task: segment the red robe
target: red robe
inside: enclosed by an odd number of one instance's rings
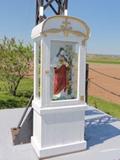
[[[55,95],[59,93],[63,90],[66,91],[67,83],[67,67],[64,65],[63,65],[59,68],[54,68],[54,93]]]

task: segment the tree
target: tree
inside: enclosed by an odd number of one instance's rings
[[[14,38],[8,39],[10,38],[3,37],[5,38],[0,41],[0,79],[6,82],[9,93],[15,96],[16,96],[17,89],[21,80],[26,76],[29,71],[31,67],[32,57],[32,47],[30,44],[24,45],[22,41],[18,41],[18,43]]]

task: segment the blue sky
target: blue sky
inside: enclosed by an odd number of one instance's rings
[[[120,0],[69,0],[69,15],[77,17],[85,21],[89,26],[91,30],[91,36],[88,42],[88,52],[94,53],[105,54],[120,54]],[[1,38],[5,35],[8,37],[16,37],[16,39],[20,39],[25,41],[26,42],[31,42],[31,36],[30,38],[31,31],[33,27],[35,24],[35,0],[1,0],[0,5],[0,38]]]

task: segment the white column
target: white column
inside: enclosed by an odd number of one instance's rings
[[[43,16],[44,9],[43,6],[40,6],[39,9],[39,17],[42,16]]]
[[[82,41],[80,48],[80,68],[79,77],[80,81],[79,88],[80,91],[79,96],[81,101],[84,102],[85,102],[85,91],[86,77],[86,54],[87,50],[86,46],[85,41]]]
[[[39,53],[38,55],[39,49],[39,48],[36,41],[35,43],[34,41],[34,99],[37,98],[38,98],[39,94],[38,95],[39,91],[39,78],[38,80],[39,76],[38,78],[39,72],[38,65],[39,57]]]
[[[64,16],[68,16],[68,10],[66,8],[64,11]]]

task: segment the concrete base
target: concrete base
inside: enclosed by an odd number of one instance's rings
[[[46,158],[46,160],[119,160],[120,158],[120,120],[118,119],[113,118],[107,115],[104,117],[100,123],[99,119],[94,121],[94,119],[92,122],[88,120],[86,124],[86,132],[87,146],[87,150],[70,154],[58,156],[59,157]],[[38,160],[38,157],[32,147],[31,143],[27,144],[23,144],[15,146],[13,146],[11,132],[10,133],[10,128],[15,127],[18,123],[20,118],[23,114],[25,108],[19,108],[15,109],[8,109],[0,110],[0,160]],[[96,110],[95,108],[90,108],[90,107],[87,109],[91,109],[86,111],[86,116],[96,115],[96,112],[101,115],[101,111]],[[88,121],[90,122],[88,125]]]
[[[86,142],[84,139],[85,119],[84,121],[85,111],[86,105],[79,105],[60,107],[55,107],[41,108],[33,103],[34,114],[33,123],[33,136],[31,140],[34,148],[39,158],[43,158],[63,154],[84,150],[86,149]]]
[[[31,137],[31,142],[33,147],[37,154],[39,158],[45,158],[53,156],[56,156],[69,153],[75,152],[83,150],[87,149],[86,148],[86,141],[82,141],[68,144],[64,145],[60,145],[43,148],[40,148],[38,143],[34,137]]]

